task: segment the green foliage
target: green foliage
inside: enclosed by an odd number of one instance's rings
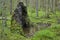
[[[60,25],[56,24],[57,25],[51,25],[53,26],[44,30],[41,30],[35,33],[35,34],[32,38],[32,40],[60,40],[59,38],[60,36]]]
[[[6,5],[7,7],[6,12],[7,16],[6,14],[7,18],[9,18],[9,20],[7,20],[7,27],[2,27],[2,20],[0,20],[0,35],[2,35],[5,40],[60,40],[60,24],[57,24],[57,19],[60,19],[60,11],[56,11],[56,14],[54,14],[50,12],[50,16],[49,14],[50,18],[46,19],[48,18],[45,18],[45,14],[46,16],[45,11],[41,11],[43,10],[39,8],[38,15],[39,13],[39,17],[37,19],[36,14],[36,9],[34,8],[29,8],[28,6],[28,10],[26,11],[28,11],[28,15],[31,21],[32,22],[37,23],[41,22],[45,23],[49,23],[47,22],[51,23],[51,27],[41,30],[35,33],[33,37],[31,38],[27,38],[21,35],[20,33],[23,33],[21,26],[22,25],[17,24],[16,25],[14,21],[13,23],[14,27],[11,27],[11,20],[10,9],[9,2],[7,2]],[[17,2],[18,1],[13,0],[13,10],[16,8]],[[0,14],[2,10],[0,8]],[[2,29],[4,28],[4,33]],[[9,0],[7,0],[7,1],[8,1]],[[43,26],[42,25],[42,27],[43,27]],[[12,30],[11,31],[11,29],[12,29]],[[4,34],[1,34],[2,33]],[[1,40],[1,39],[0,38],[0,40]]]
[[[32,40],[53,40],[53,38],[57,35],[55,33],[48,30],[43,30],[38,32],[33,36]]]
[[[34,35],[32,38],[27,38],[21,35],[20,33],[22,33],[22,28],[20,27],[21,25],[19,26],[19,24],[16,24],[17,25],[16,27],[10,27],[11,26],[11,15],[9,14],[9,12],[7,12],[8,13],[7,16],[8,18],[10,18],[10,20],[7,20],[7,27],[2,27],[1,23],[2,24],[2,20],[0,20],[0,35],[3,35],[4,36],[5,35],[5,37],[4,37],[6,40],[60,40],[60,24],[57,24],[57,19],[56,16],[59,18],[60,15],[60,12],[59,11],[56,12],[56,15],[55,14],[50,14],[50,18],[48,19],[42,17],[43,15],[45,15],[43,11],[39,11],[39,17],[38,18],[35,18],[36,16],[35,16],[35,11],[32,12],[31,11],[29,11],[29,9],[28,9],[28,14],[31,21],[31,22],[34,22],[34,23],[39,23],[39,22],[48,23],[49,22],[51,23],[51,27],[49,28],[44,29],[37,32]],[[13,25],[15,26],[15,22],[13,22]],[[2,31],[2,28],[4,28],[4,32]],[[3,34],[1,34],[1,32],[3,32]],[[10,30],[13,29],[13,30]],[[31,14],[31,13],[33,13]],[[12,28],[10,29],[10,28]],[[18,29],[20,29],[18,30]],[[13,31],[11,32],[11,31]],[[12,32],[14,32],[12,33]],[[32,16],[31,16],[32,15]],[[41,17],[42,17],[42,18]]]

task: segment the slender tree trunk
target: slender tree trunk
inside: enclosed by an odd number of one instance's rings
[[[28,6],[28,0],[26,0],[26,6]]]
[[[51,0],[51,12],[55,14],[56,13],[55,10],[56,10],[55,7],[56,9],[55,4],[56,1],[55,0]]]
[[[46,18],[49,18],[49,0],[45,0],[46,4]]]
[[[10,14],[12,14],[12,0],[10,0]]]
[[[3,9],[2,16],[2,39],[5,40],[4,29],[5,31],[6,23],[6,7],[5,0],[3,1],[3,5],[2,9],[3,7],[2,11]]]
[[[38,0],[36,0],[36,17],[38,17]]]

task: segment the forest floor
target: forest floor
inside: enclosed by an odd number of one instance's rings
[[[35,33],[31,38],[27,38],[23,36],[18,33],[11,33],[11,32],[9,28],[11,25],[11,20],[7,20],[7,27],[2,27],[2,20],[0,20],[0,40],[60,40],[60,12],[58,11],[56,11],[56,14],[50,13],[49,17],[50,15],[50,18],[45,18],[45,12],[41,11],[39,11],[39,16],[37,18],[35,12],[33,10],[32,12],[28,12],[29,17],[31,22],[34,23],[38,24],[38,26],[41,26],[39,31],[35,32]],[[49,22],[51,24],[47,26],[46,26]],[[11,18],[11,16],[9,15],[6,16]],[[41,28],[42,26],[42,30]],[[3,30],[4,28],[4,32]],[[46,25],[45,26],[45,24],[46,24]]]

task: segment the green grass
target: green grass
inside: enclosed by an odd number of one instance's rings
[[[32,40],[60,40],[60,25],[58,24],[57,24],[53,26],[44,30],[41,30],[35,33],[35,34],[32,38]]]
[[[4,32],[2,33],[4,33],[3,37],[5,34],[5,38],[4,36],[5,40],[60,40],[60,24],[57,23],[57,18],[58,20],[60,16],[60,12],[58,11],[56,11],[56,14],[52,14],[51,12],[50,17],[51,18],[46,18],[42,17],[45,16],[45,12],[41,10],[37,12],[39,12],[39,17],[36,17],[36,13],[35,12],[33,8],[33,10],[31,9],[29,10],[28,8],[28,15],[30,19],[31,22],[37,23],[41,22],[45,23],[49,23],[48,22],[52,24],[51,27],[38,31],[31,37],[33,38],[27,38],[18,33],[11,33],[10,28],[11,24],[11,20],[10,20],[7,20],[7,27],[2,27],[2,20],[0,20],[0,34],[1,36],[2,28],[4,28]],[[11,19],[11,14],[10,16],[9,12],[9,11],[5,13],[7,13],[7,17],[9,17]],[[15,28],[20,28],[18,27],[17,27]],[[57,16],[57,17],[56,18],[56,16]],[[14,32],[15,32],[15,31],[14,30]]]

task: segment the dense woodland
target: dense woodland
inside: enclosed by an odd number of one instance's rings
[[[0,0],[0,40],[60,40],[60,0]],[[22,16],[18,18],[16,18],[13,20],[12,21],[14,13],[17,7],[19,9],[17,6],[18,6],[19,2],[23,2],[25,7],[26,7],[25,11],[22,12],[27,14],[25,14],[25,17],[23,14],[24,18],[23,16],[24,20],[24,21],[21,20],[20,22],[20,20],[16,21],[16,19],[20,19]],[[30,28],[24,27],[24,28],[23,30],[22,25],[23,24],[18,24],[22,21],[24,23],[26,20],[27,26]],[[18,13],[15,13],[16,16]]]

